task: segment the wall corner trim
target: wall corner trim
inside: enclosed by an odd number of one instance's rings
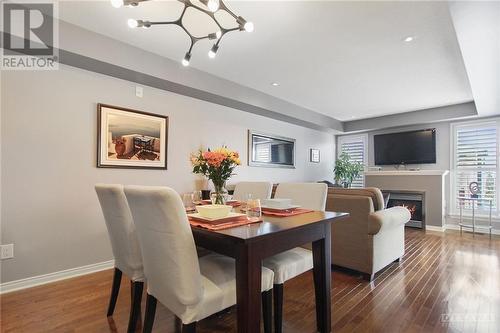
[[[436,226],[426,225],[426,231],[428,231],[443,232],[447,229],[443,226],[443,227]]]
[[[88,265],[51,273],[8,282],[0,284],[0,294],[4,294],[50,283],[67,279],[76,277],[93,273],[113,268],[114,266],[114,260],[107,261]]]

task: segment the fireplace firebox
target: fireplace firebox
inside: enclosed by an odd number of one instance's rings
[[[411,220],[405,226],[425,229],[425,192],[403,191],[382,191],[385,193],[390,193],[389,202],[388,200],[387,208],[398,206],[402,206],[406,208],[410,211],[411,215]]]

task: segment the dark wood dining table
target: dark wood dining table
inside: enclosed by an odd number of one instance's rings
[[[348,216],[348,213],[315,211],[308,213],[287,217],[263,216],[263,222],[216,231],[212,231],[199,227],[192,227],[194,237],[196,245],[215,252],[226,255],[235,259],[236,265],[237,320],[238,332],[243,333],[252,333],[260,331],[261,308],[261,278],[262,260],[266,258],[301,245],[312,243],[313,260],[314,266],[313,270],[316,305],[316,320],[318,332],[331,332],[331,223]]]

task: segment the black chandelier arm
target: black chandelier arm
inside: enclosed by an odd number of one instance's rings
[[[233,17],[233,18],[237,19],[239,17],[233,13],[225,4],[222,0],[220,0],[219,3],[219,10],[223,10],[225,11]]]
[[[224,35],[224,31],[229,32],[229,31],[238,30],[239,28],[233,29],[235,28],[226,29],[228,28],[223,27],[215,16],[215,12],[210,11],[198,6],[194,4],[193,4],[191,0],[178,0],[181,2],[185,4],[185,8],[181,17],[183,16],[185,11],[188,7],[192,7],[204,13],[210,17],[211,17]],[[220,0],[219,3],[219,7],[218,11],[222,10],[227,12],[229,14],[235,19],[238,19],[238,16],[233,13],[224,3],[222,0]]]
[[[179,25],[180,27],[180,24],[177,19],[176,21],[163,21],[153,22],[149,22],[150,25]]]
[[[231,32],[234,31],[240,30],[238,26],[237,28],[225,29],[224,30],[221,35],[221,36],[218,40],[217,45],[216,43],[217,47],[220,41],[226,34]]]
[[[179,0],[184,3],[186,7],[192,7],[212,17],[214,16],[214,12],[212,12],[196,5],[191,2],[190,0],[183,1]]]
[[[205,36],[195,36],[190,33],[183,25],[179,20],[175,20],[177,21],[156,21],[158,22],[142,21],[149,26],[158,25],[176,25],[183,29],[186,34],[191,38],[196,40],[197,41],[205,39],[210,39],[210,36],[214,34],[215,33],[208,34]],[[229,31],[231,30],[225,30],[227,31],[225,32]]]
[[[183,14],[188,7],[192,7],[202,12],[207,15],[214,21],[221,31],[226,30],[218,21],[215,16],[215,13],[198,6],[194,4],[189,0],[178,0],[181,2],[185,4],[185,8],[183,12]],[[222,1],[219,2],[222,3]]]
[[[247,21],[242,17],[237,15],[230,10],[222,0],[218,0],[218,8],[208,7],[210,3],[210,0],[202,0],[201,2],[209,8],[217,10],[214,11],[201,7],[194,3],[193,0],[177,0],[183,4],[183,9],[177,20],[171,21],[157,21],[153,22],[142,20],[138,20],[128,24],[132,27],[140,27],[149,28],[154,25],[177,25],[187,34],[190,40],[189,49],[182,61],[183,66],[188,66],[191,58],[191,53],[196,43],[202,40],[207,39],[216,41],[208,54],[210,58],[214,58],[217,51],[222,40],[226,34],[235,31],[253,31],[253,25],[249,25],[247,29]],[[195,36],[185,27],[183,20],[187,11],[190,7],[210,17],[217,26],[218,30],[203,36]],[[219,11],[224,11],[236,20],[237,27],[231,28],[224,27],[214,14]],[[151,1],[149,0],[123,0],[123,4],[128,5],[137,6],[140,2]]]

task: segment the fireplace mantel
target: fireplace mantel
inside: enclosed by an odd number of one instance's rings
[[[413,171],[409,170],[403,170],[399,171],[397,170],[391,171],[383,170],[381,171],[368,171],[363,174],[366,176],[444,176],[448,174],[450,172],[447,170],[418,170]]]
[[[364,173],[365,177],[365,186],[370,187],[376,187],[382,190],[391,191],[410,191],[415,192],[420,191],[425,192],[425,225],[437,227],[441,228],[444,224],[445,208],[446,204],[445,195],[446,188],[445,183],[447,178],[448,170],[421,170],[417,171],[403,170],[385,170],[383,171],[369,171]]]

